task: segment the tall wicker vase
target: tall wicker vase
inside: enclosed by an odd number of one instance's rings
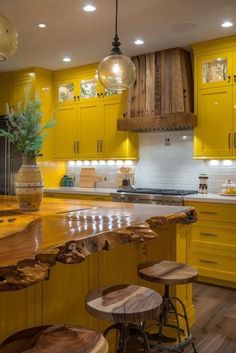
[[[43,182],[41,173],[39,168],[36,163],[36,158],[32,157],[23,156],[23,162],[16,176],[16,197],[19,204],[20,209],[26,211],[34,211],[39,209],[42,198],[43,192]]]

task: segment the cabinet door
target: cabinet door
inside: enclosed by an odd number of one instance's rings
[[[57,122],[55,128],[55,158],[63,159],[62,158],[68,159],[72,159],[78,158],[77,127],[77,123],[76,104],[62,106],[57,112],[56,116]]]
[[[197,109],[198,121],[198,126],[195,132],[194,147],[195,148],[194,153],[195,157],[228,157],[232,155],[232,103],[232,87],[224,87],[208,90],[199,90],[198,95]]]
[[[64,105],[71,104],[79,99],[78,87],[77,82],[75,79],[69,79],[65,80],[57,81],[55,85],[55,102],[60,105]]]
[[[127,145],[128,133],[123,131],[117,131],[117,119],[121,118],[125,110],[125,100],[123,94],[122,96],[118,96],[112,99],[104,100],[101,101],[102,112],[103,124],[103,138],[102,149],[104,154],[104,158],[123,158],[127,157]]]
[[[83,102],[87,102],[87,103],[95,100],[96,102],[100,96],[99,89],[99,84],[96,76],[95,73],[90,73],[92,74],[87,74],[82,76],[78,81],[79,91],[79,99],[81,103]]]
[[[233,155],[236,156],[236,86],[234,86],[233,89],[233,133],[232,131],[233,135]]]
[[[232,52],[219,52],[219,53],[212,55],[198,57],[198,62],[197,68],[198,74],[198,88],[210,88],[222,86],[227,86],[232,85],[233,77],[232,78],[233,71],[232,66],[233,56]]]
[[[87,159],[97,158],[101,157],[102,153],[102,133],[101,135],[102,125],[100,107],[99,100],[96,102],[88,100],[90,101],[81,103],[78,105],[79,129],[79,158],[89,158]]]

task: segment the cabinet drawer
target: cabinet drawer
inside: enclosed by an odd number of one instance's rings
[[[196,209],[198,216],[199,221],[204,221],[223,222],[236,223],[236,205],[228,204],[220,204],[202,203],[198,203],[187,201],[185,205],[194,207]]]
[[[232,245],[236,246],[236,227],[229,227],[229,226],[225,224],[223,226],[219,226],[215,227],[213,224],[205,223],[207,224],[202,223],[202,225],[200,225],[192,226],[191,239],[194,242],[206,242],[212,244],[210,245],[218,244],[218,246],[222,244],[223,245]]]
[[[77,194],[72,194],[54,193],[44,193],[45,198],[46,197],[63,198],[69,199],[86,200],[91,200],[106,201],[110,201],[113,199],[109,196],[99,195],[95,195]]]
[[[231,252],[231,256],[222,256],[204,252],[193,251],[191,255],[191,259],[190,262],[191,264],[199,269],[201,274],[201,269],[211,270],[213,272],[217,271],[222,272],[226,272],[230,273],[234,277],[234,281],[236,281],[236,257]],[[223,281],[226,278],[222,277]],[[221,277],[216,276],[219,278]],[[211,276],[214,277],[214,275]]]

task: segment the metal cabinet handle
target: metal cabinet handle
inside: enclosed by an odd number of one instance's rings
[[[77,99],[78,102],[80,100],[80,96],[78,94]]]
[[[74,141],[74,153],[76,153],[76,141]]]
[[[103,152],[103,140],[100,140],[100,152]]]
[[[234,148],[236,148],[236,132],[234,132]]]
[[[72,97],[74,98],[74,103],[76,100],[76,96]]]
[[[215,264],[215,265],[219,263],[217,262],[208,260],[200,259],[199,262],[209,264]]]
[[[104,94],[102,93],[100,94],[102,98],[104,98]]]
[[[231,133],[228,133],[228,147],[230,150],[231,146]]]
[[[77,153],[80,153],[80,141],[78,139],[77,144]]]
[[[232,76],[234,77],[234,82],[236,82],[236,75]]]
[[[229,75],[228,75],[228,82],[229,84],[231,80],[231,76]]]
[[[215,215],[219,214],[217,212],[207,211],[201,211],[198,213],[204,214]]]
[[[201,236],[216,237],[218,237],[218,234],[208,233],[200,233]]]
[[[97,93],[97,97],[100,98],[100,93]]]
[[[97,140],[97,152],[100,152],[99,147],[99,140]]]

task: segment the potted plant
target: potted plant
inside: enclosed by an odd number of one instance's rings
[[[16,112],[7,105],[7,114],[6,118],[8,127],[7,131],[0,130],[0,136],[6,137],[22,155],[22,164],[16,176],[16,197],[21,209],[25,211],[31,211],[39,209],[43,193],[43,182],[40,170],[36,163],[36,157],[42,156],[41,150],[42,144],[46,135],[46,130],[54,126],[55,124],[55,119],[51,119],[44,125],[42,125],[42,118],[41,103],[38,97],[37,96],[33,99],[26,98],[26,103],[22,112],[19,104]]]

